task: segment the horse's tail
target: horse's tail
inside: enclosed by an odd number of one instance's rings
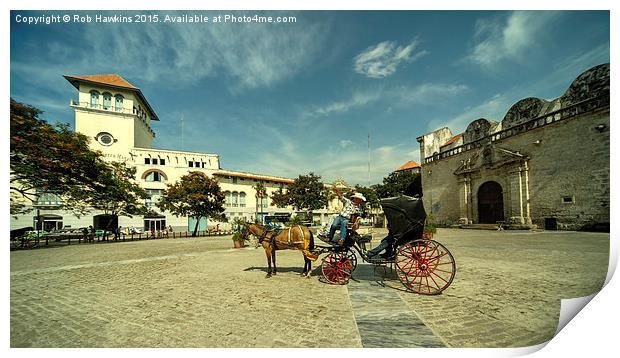
[[[314,250],[314,239],[312,231],[308,229],[309,235],[309,250]]]
[[[304,256],[312,261],[315,261],[318,257],[318,253],[313,252],[314,250],[314,238],[313,234],[311,230],[304,226],[300,226],[300,230],[301,230],[304,237],[307,233],[307,240],[308,244],[306,249],[303,250],[303,252]],[[304,243],[304,247],[306,247],[306,243]]]

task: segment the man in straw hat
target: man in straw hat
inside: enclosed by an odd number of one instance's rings
[[[344,205],[338,216],[335,217],[329,231],[328,240],[330,242],[335,243],[334,238],[335,231],[340,227],[340,239],[336,242],[340,245],[343,244],[347,234],[347,225],[353,216],[361,214],[361,210],[360,205],[367,200],[361,193],[357,192],[349,199],[343,196],[343,195],[338,189],[335,183],[332,188],[338,197],[343,203]]]

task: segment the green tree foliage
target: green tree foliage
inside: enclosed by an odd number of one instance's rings
[[[111,170],[103,177],[102,182],[105,186],[103,190],[93,193],[89,199],[89,204],[96,209],[101,210],[106,214],[119,216],[146,215],[150,213],[148,209],[145,205],[145,200],[150,196],[134,180],[136,173],[136,168],[127,166],[125,163],[117,162],[113,162],[109,164]]]
[[[89,139],[85,135],[71,131],[67,124],[58,124],[54,126],[39,118],[41,111],[31,106],[10,99],[10,171],[11,213],[16,214],[26,212],[31,208],[20,203],[20,198],[24,198],[34,202],[37,196],[37,191],[42,191],[54,193],[62,197],[65,208],[72,209],[81,208],[80,203],[94,193],[105,189],[106,185],[102,180],[109,174],[109,169],[103,160],[100,152],[92,151],[88,145]]]
[[[321,182],[321,177],[309,172],[309,175],[301,175],[295,179],[293,183],[288,186],[286,192],[279,190],[272,194],[272,203],[279,207],[293,206],[297,210],[316,210],[326,207],[328,202],[328,193],[329,189],[324,186]]]
[[[377,194],[378,198],[383,198],[395,196],[402,194],[410,196],[421,195],[422,193],[421,179],[420,174],[408,172],[393,172],[383,179],[383,184],[378,184],[373,186]]]
[[[221,191],[217,180],[210,178],[205,174],[200,172],[191,172],[179,178],[181,179],[173,184],[169,185],[157,206],[162,210],[168,210],[173,214],[179,216],[188,216],[196,218],[196,224],[192,236],[196,236],[200,220],[203,217],[224,221],[226,220],[224,213],[225,210],[224,205],[225,196]]]

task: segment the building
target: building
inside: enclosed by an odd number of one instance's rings
[[[135,180],[150,194],[145,205],[154,207],[161,197],[168,183],[174,183],[190,171],[199,171],[217,179],[225,196],[226,216],[230,219],[238,218],[253,221],[258,212],[259,219],[266,215],[294,213],[292,209],[273,207],[269,198],[272,193],[292,183],[292,179],[269,175],[226,170],[220,167],[220,158],[218,154],[169,150],[152,148],[152,142],[156,135],[151,126],[152,122],[160,120],[141,90],[116,74],[87,76],[63,76],[78,90],[78,98],[69,102],[75,113],[75,130],[91,138],[90,147],[102,152],[106,161],[123,161],[137,169]],[[94,210],[90,215],[78,217],[71,212],[59,209],[60,198],[54,194],[42,193],[29,214],[11,218],[11,229],[26,227],[37,227],[47,231],[69,226],[74,228],[94,225],[96,229],[102,213]],[[118,217],[118,225],[125,227],[134,227],[157,230],[170,226],[176,231],[193,230],[197,219],[189,217],[177,217],[168,212],[164,212],[159,215],[150,217]],[[257,199],[254,187],[259,182],[265,186],[268,197]],[[315,220],[324,221],[335,208],[315,211]],[[225,229],[230,223],[209,222],[202,217],[199,227],[200,231],[220,223]]]
[[[442,128],[417,138],[422,158],[422,183],[425,206],[439,225],[493,223],[502,222],[513,228],[528,228],[534,226],[547,229],[608,229],[610,218],[610,102],[609,86],[610,64],[602,64],[584,72],[575,79],[563,95],[550,101],[531,97],[520,100],[509,109],[501,122],[480,118],[470,123],[464,133],[454,135],[449,128]]]
[[[408,161],[395,170],[394,169],[394,173],[405,173],[420,174],[421,172],[421,167],[417,162],[413,161]]]

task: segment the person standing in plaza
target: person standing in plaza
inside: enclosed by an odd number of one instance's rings
[[[347,233],[347,225],[353,216],[361,214],[361,210],[360,205],[367,200],[361,193],[356,193],[349,199],[345,197],[339,190],[335,184],[331,187],[335,193],[342,202],[343,203],[343,207],[338,216],[335,217],[329,230],[328,241],[335,244],[334,237],[335,231],[340,227],[340,238],[337,242],[340,246],[344,243]]]

